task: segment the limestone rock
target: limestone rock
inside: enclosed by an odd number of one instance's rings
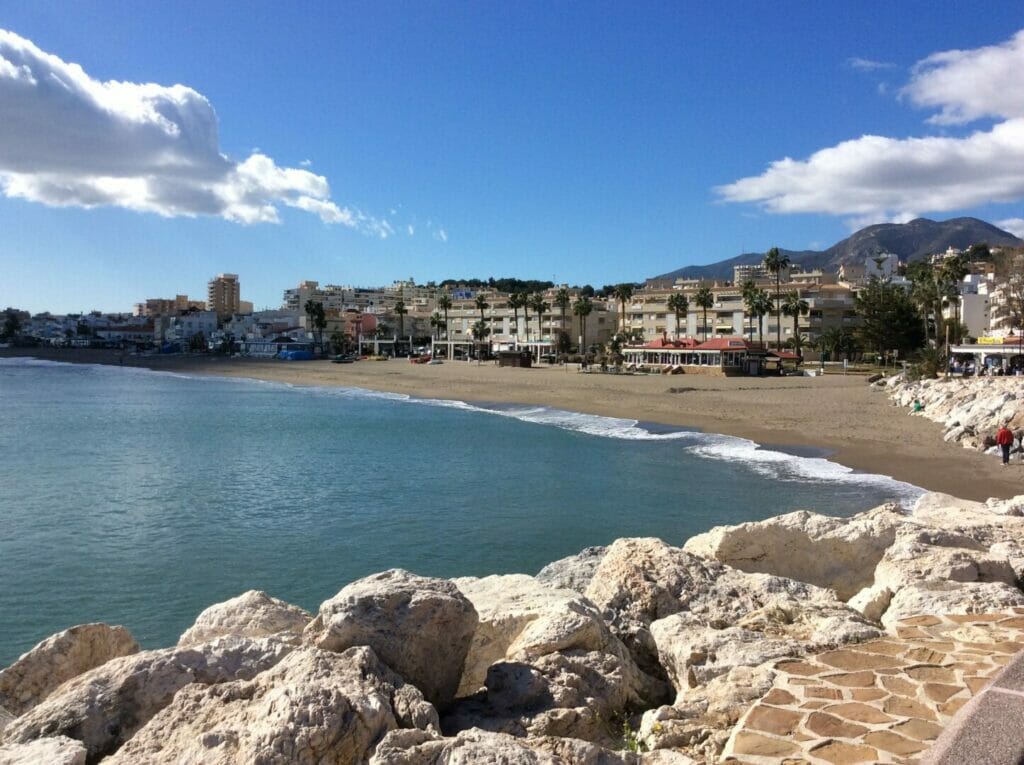
[[[653,622],[651,631],[659,650],[659,655],[673,685],[678,689],[685,690],[704,685],[712,679],[725,674],[737,667],[754,667],[773,659],[802,654],[804,650],[804,641],[791,638],[768,638],[764,633],[733,626],[715,630],[702,624],[690,614],[681,613]]]
[[[660,667],[665,645],[659,645],[651,633],[651,623],[684,611],[692,623],[719,630],[734,625],[761,634],[752,640],[774,639],[808,641],[815,645],[832,644],[875,637],[880,633],[863,616],[839,601],[831,591],[805,583],[767,574],[742,572],[652,539],[628,539],[615,542],[600,565],[588,592],[623,639],[641,668]]]
[[[459,686],[465,659],[479,618],[470,601],[448,580],[420,577],[402,570],[394,569],[359,580],[345,587],[334,597],[321,604],[318,615],[306,628],[303,641],[323,649],[339,652],[358,645],[369,645],[381,659],[407,681],[419,688],[430,702],[440,706],[452,701]]]
[[[0,746],[0,765],[86,765],[87,749],[79,742],[63,736],[43,738],[26,743]]]
[[[251,679],[211,686],[191,685],[180,690],[175,699],[106,762],[116,765],[200,762],[215,765],[255,762],[279,765],[365,762],[386,732],[401,727],[437,730],[437,713],[421,694],[380,661],[369,647],[357,647],[338,653],[305,646],[294,651],[275,666]]]
[[[15,716],[3,707],[0,707],[0,741],[3,737],[2,734],[9,723],[15,719]]]
[[[1016,606],[1024,606],[1024,593],[1015,587],[1001,582],[945,582],[932,580],[916,584],[908,584],[895,593],[889,606],[882,618],[882,624],[892,631],[899,620],[917,615],[928,614],[954,614],[983,613],[1003,611]]]
[[[896,505],[886,505],[850,518],[835,518],[805,511],[794,512],[762,521],[715,528],[687,541],[683,549],[690,553],[713,559],[744,571],[767,573],[833,589],[842,600],[848,599],[861,589],[871,584],[874,568],[884,552],[894,541],[896,530],[907,523],[907,518]]]
[[[294,648],[290,645],[270,638],[220,638],[211,642],[192,647],[148,651],[112,660],[69,681],[32,710],[11,722],[4,732],[4,742],[26,743],[37,738],[64,735],[80,740],[87,748],[90,761],[111,754],[161,709],[171,702],[177,692],[191,682],[205,685],[250,678],[276,664]]]
[[[488,668],[497,661],[507,660],[528,663],[545,655],[562,651],[577,650],[610,653],[632,665],[625,647],[610,631],[596,606],[575,591],[545,587],[532,577],[521,575],[505,575],[480,578],[460,578],[453,581],[472,603],[479,617],[479,622],[470,647],[458,695],[463,696],[476,692],[484,683]]]
[[[863,589],[848,601],[848,605],[863,614],[865,618],[873,622],[879,622],[881,618],[891,601],[893,593],[887,586],[880,586],[874,585]]]
[[[569,738],[546,738],[525,740],[505,734],[474,729],[462,732],[454,737],[445,738],[422,731],[410,730],[397,730],[389,732],[378,746],[374,755],[370,760],[370,765],[640,765],[644,761],[637,755],[609,751],[587,742]],[[678,765],[689,765],[693,761],[678,760]],[[669,761],[664,761],[663,765],[674,765]]]
[[[44,699],[61,684],[112,659],[138,652],[139,646],[125,627],[95,623],[76,626],[50,636],[25,653],[13,664],[0,672],[0,705],[16,716],[23,714]]]
[[[288,642],[298,643],[306,626],[312,619],[312,615],[300,608],[271,597],[264,592],[256,590],[250,590],[237,597],[211,606],[200,613],[195,622],[178,640],[178,646],[187,646],[205,642],[221,636],[255,637],[273,637]]]
[[[981,543],[957,533],[931,529],[904,529],[890,548],[886,551],[875,572],[875,587],[886,587],[896,593],[903,587],[931,581],[946,582],[1001,582],[1012,586],[1016,579],[1016,573],[1006,558],[989,553]]]
[[[451,735],[474,727],[524,737],[552,736],[577,738],[600,743],[609,743],[614,733],[608,729],[608,720],[640,706],[632,676],[636,669],[629,660],[609,653],[573,649],[545,655],[529,663],[506,661],[495,663],[489,668],[483,689],[476,694],[456,701],[442,718],[442,729]]]
[[[578,554],[561,559],[544,566],[536,576],[538,582],[557,589],[569,589],[584,594],[597,568],[607,551],[607,546],[596,546],[586,548]]]
[[[985,507],[991,512],[999,515],[1016,516],[1024,516],[1024,495],[1018,495],[1007,500],[990,499],[985,502]]]

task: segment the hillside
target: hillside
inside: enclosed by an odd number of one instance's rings
[[[1023,246],[1023,240],[987,222],[970,217],[939,221],[920,218],[904,224],[876,224],[860,230],[824,251],[793,251],[780,248],[792,261],[808,269],[819,268],[833,272],[843,263],[862,263],[867,258],[881,252],[893,252],[905,261],[920,259],[930,254],[945,251],[949,246],[963,250],[972,244],[985,242],[992,246]],[[686,266],[652,278],[659,280],[672,280],[679,278],[731,279],[734,265],[753,264],[761,261],[764,253],[745,253],[732,258],[701,266]]]

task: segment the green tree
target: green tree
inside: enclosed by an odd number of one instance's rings
[[[471,328],[472,337],[476,340],[480,347],[478,351],[478,356],[483,354],[483,341],[491,334],[491,330],[483,319],[474,323]]]
[[[439,313],[435,311],[430,318],[430,325],[434,331],[433,333],[435,341],[440,339],[440,329],[445,326],[445,322]]]
[[[634,285],[631,283],[621,283],[611,288],[611,293],[614,298],[620,302],[621,314],[620,327],[623,332],[626,328],[626,303],[631,300],[634,294]]]
[[[752,343],[753,329],[753,321],[756,316],[756,301],[760,291],[753,280],[749,279],[742,283],[741,288],[741,294],[745,305],[746,313],[751,319],[747,322],[749,339]]]
[[[486,297],[482,294],[477,294],[475,298],[475,307],[480,313],[480,323],[485,324],[484,313],[491,305],[486,301]]]
[[[543,313],[550,309],[550,304],[543,299],[543,294],[538,292],[533,294],[529,299],[530,306],[536,313],[538,324],[538,341],[542,340],[543,332]]]
[[[580,352],[585,354],[586,332],[585,330],[587,317],[591,314],[593,308],[593,303],[590,297],[583,296],[576,300],[573,306],[573,312],[580,320],[580,331],[581,343]]]
[[[883,280],[873,277],[855,296],[856,310],[861,322],[857,332],[858,339],[868,349],[877,352],[880,356],[890,351],[898,351],[903,358],[926,343],[919,311],[911,298],[904,289],[888,280]]]
[[[702,310],[703,316],[702,324],[703,336],[703,342],[707,341],[708,328],[707,319],[707,312],[714,304],[714,296],[711,288],[706,285],[701,285],[696,292],[694,299],[695,305]]]
[[[559,308],[560,312],[561,324],[560,329],[565,331],[565,323],[566,313],[571,303],[571,298],[568,289],[563,287],[558,289],[553,300],[555,306]]]
[[[681,292],[674,292],[669,297],[667,301],[667,307],[675,316],[676,339],[680,339],[680,331],[682,323],[682,318],[688,312],[689,306],[689,301],[686,295]]]
[[[518,313],[520,308],[524,307],[527,297],[524,293],[518,292],[514,292],[509,295],[508,302],[509,307],[512,308],[514,315],[514,334],[517,343],[519,339],[519,332]]]
[[[452,306],[452,301],[450,295],[446,292],[440,295],[437,300],[437,307],[443,312],[445,337],[448,340],[449,334],[448,312]]]
[[[308,299],[304,305],[304,309],[309,321],[309,326],[314,338],[315,342],[322,348],[323,343],[322,336],[323,331],[326,327],[326,318],[324,308],[321,302]]]
[[[777,348],[781,348],[781,274],[789,268],[791,262],[788,256],[784,254],[776,247],[772,247],[764,256],[763,265],[767,271],[775,276],[776,287],[775,294],[775,307],[777,326]]]
[[[0,331],[0,340],[6,341],[15,337],[21,331],[21,322],[16,312],[12,308],[5,311],[3,327]]]
[[[398,325],[398,339],[400,342],[404,335],[404,318],[408,311],[403,299],[399,298],[394,305],[393,311],[397,317]]]
[[[757,289],[753,297],[752,308],[752,312],[757,321],[759,344],[764,349],[763,332],[763,321],[764,317],[772,312],[774,303],[771,297],[765,289]]]
[[[951,330],[952,342],[957,343],[961,342],[962,330],[960,319],[960,286],[963,280],[970,272],[970,268],[967,255],[962,254],[945,260],[939,270],[939,279],[942,286],[943,295],[954,308],[954,317],[950,326]]]
[[[349,338],[343,332],[336,330],[330,335],[330,340],[334,353],[339,354],[344,353],[348,346]]]
[[[801,350],[801,344],[802,340],[799,329],[799,316],[809,314],[809,305],[807,301],[801,298],[798,291],[794,290],[786,293],[782,306],[782,312],[793,319],[793,342],[796,354],[800,356]]]

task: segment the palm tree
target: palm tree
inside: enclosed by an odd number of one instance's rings
[[[430,318],[430,325],[434,330],[435,340],[440,340],[440,329],[445,323],[440,314],[435,311]]]
[[[788,256],[780,252],[777,247],[773,247],[765,254],[763,262],[764,267],[767,271],[775,276],[776,285],[775,300],[775,308],[777,323],[776,327],[777,331],[777,348],[781,350],[781,273],[789,268],[791,262]]]
[[[397,336],[399,340],[404,336],[404,317],[408,312],[403,300],[400,299],[396,301],[393,311],[398,316],[398,334]],[[397,341],[396,343],[396,352],[397,350]]]
[[[962,330],[960,323],[960,285],[964,278],[970,271],[965,254],[945,260],[941,266],[939,275],[944,287],[944,296],[954,305],[954,312],[953,343],[959,343]]]
[[[620,302],[621,310],[621,327],[623,332],[625,332],[625,307],[627,302],[633,297],[634,291],[634,285],[630,283],[622,283],[613,287],[612,296]]]
[[[771,313],[774,304],[770,295],[763,289],[757,289],[753,304],[753,314],[757,318],[758,328],[759,345],[763,348],[763,317]]]
[[[784,301],[782,305],[782,313],[793,318],[793,341],[796,353],[800,356],[800,351],[801,337],[799,331],[799,316],[809,314],[809,305],[807,301],[801,298],[798,291],[794,290],[787,293]]]
[[[514,315],[514,333],[517,343],[519,338],[518,310],[523,307],[524,307],[527,296],[523,293],[517,292],[513,292],[509,295],[508,302],[509,307],[512,308]]]
[[[585,353],[585,347],[586,335],[585,331],[586,319],[593,310],[593,303],[589,297],[581,297],[573,304],[573,313],[580,318],[581,330],[580,329],[581,344],[580,353]]]
[[[707,342],[707,310],[714,306],[714,296],[711,288],[706,285],[702,285],[697,291],[694,298],[695,305],[703,310],[703,341]]]
[[[688,312],[689,305],[689,301],[686,295],[681,292],[675,292],[667,299],[667,307],[674,313],[675,317],[676,339],[678,340],[680,336],[681,317]]]
[[[450,295],[447,293],[442,293],[437,300],[437,307],[443,311],[445,336],[447,340],[449,336],[448,311],[452,306],[452,301]]]
[[[482,346],[482,340],[490,333],[489,328],[486,328],[484,313],[490,306],[483,294],[478,294],[475,298],[475,306],[480,313],[480,318],[479,323],[472,328],[472,333],[474,337],[481,341]],[[484,333],[477,333],[478,327],[488,330]]]
[[[521,306],[524,312],[524,322],[526,334],[526,342],[530,343],[530,311],[531,305],[530,296],[524,293],[522,296],[522,301]]]
[[[759,291],[754,281],[749,279],[741,284],[741,292],[747,313],[752,320],[748,323],[748,333],[749,339],[752,343],[753,327],[753,320],[756,314],[755,307],[755,303]]]
[[[543,326],[542,328],[543,313],[550,309],[550,304],[543,299],[543,294],[539,292],[533,294],[530,298],[530,307],[536,312],[538,323],[538,342],[542,339]]]
[[[303,307],[309,319],[310,328],[314,336],[316,343],[322,347],[323,343],[322,336],[323,331],[326,327],[326,320],[324,308],[321,302],[308,299]]]
[[[566,311],[571,303],[571,298],[568,289],[563,287],[558,289],[553,300],[554,304],[560,309],[561,321],[561,325],[560,330],[565,331],[565,321]]]

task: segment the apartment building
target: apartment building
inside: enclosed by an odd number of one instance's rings
[[[239,278],[237,274],[221,273],[208,282],[207,310],[215,313],[220,316],[228,316],[241,312],[240,289]]]
[[[177,295],[173,298],[168,299],[162,298],[150,298],[141,303],[133,304],[133,315],[137,317],[145,317],[149,318],[166,315],[173,315],[189,309],[206,310],[206,305],[205,301],[189,299],[187,295]]]

